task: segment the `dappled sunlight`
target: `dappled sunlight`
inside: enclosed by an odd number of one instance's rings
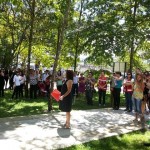
[[[83,111],[71,111],[71,129],[66,129],[62,126],[65,122],[65,117],[66,117],[64,112],[52,112],[48,114],[45,114],[22,117],[16,117],[6,118],[0,119],[0,144],[4,144],[4,138],[14,149],[16,145],[22,150],[26,148],[31,149],[39,148],[40,149],[54,149],[66,147],[87,142],[94,140],[103,139],[103,138],[117,135],[121,135],[135,130],[139,130],[141,128],[138,124],[134,124],[132,120],[134,118],[133,114],[126,113],[122,110],[115,111],[111,109],[105,108],[107,109],[99,109]],[[9,145],[5,145],[5,147],[9,147]],[[15,141],[14,144],[11,142]]]

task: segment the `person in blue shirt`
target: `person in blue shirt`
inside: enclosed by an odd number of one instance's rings
[[[113,109],[116,110],[118,110],[120,106],[120,97],[121,89],[123,81],[123,76],[122,78],[121,72],[116,72],[116,76],[114,78],[115,82],[114,93],[113,91],[114,95],[114,105]]]

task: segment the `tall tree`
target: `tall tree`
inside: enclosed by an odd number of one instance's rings
[[[53,67],[52,81],[51,84],[51,91],[49,92],[52,92],[54,86],[54,82],[56,73],[56,69],[58,64],[59,57],[61,53],[64,37],[65,31],[68,25],[68,21],[70,10],[71,4],[71,0],[65,0],[65,2],[63,1],[60,2],[60,8],[62,15],[59,19],[58,21],[58,25],[57,30],[58,30],[57,39],[57,43],[55,55],[55,59]],[[49,111],[52,110],[52,101],[51,96],[49,100],[48,109]]]
[[[29,6],[30,18],[30,26],[29,37],[28,41],[29,39],[28,52],[28,60],[27,69],[27,73],[26,88],[26,97],[28,97],[28,86],[29,80],[30,68],[30,64],[31,56],[32,48],[33,44],[32,46],[33,36],[34,23],[35,15],[35,0],[27,0],[28,6]]]

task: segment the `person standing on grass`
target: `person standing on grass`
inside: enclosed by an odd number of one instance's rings
[[[9,74],[8,69],[5,69],[4,72],[5,85],[5,89],[7,89],[8,80],[9,78]]]
[[[70,117],[71,117],[70,113],[72,109],[72,93],[73,77],[73,71],[71,70],[67,70],[66,73],[66,80],[63,84],[61,91],[61,95],[60,99],[59,108],[61,111],[66,112],[66,121],[64,127],[66,128],[70,128]]]
[[[20,95],[23,99],[23,92],[26,80],[26,76],[24,75],[23,71],[20,71],[20,84],[19,97]]]
[[[110,101],[112,108],[114,104],[114,94],[115,80],[115,73],[113,73],[113,74],[110,78]]]
[[[123,79],[122,75],[121,77],[121,72],[117,72],[114,74],[116,74],[114,78],[115,79],[115,83],[114,92],[113,91],[114,95],[114,110],[118,110],[120,106],[120,96],[121,90]]]
[[[142,100],[144,96],[143,93],[145,86],[143,80],[143,75],[141,74],[136,74],[136,77],[134,87],[133,95],[133,99],[135,114],[135,120],[133,121],[138,121],[138,118],[139,116],[142,123],[144,120],[144,113],[142,111]]]
[[[103,70],[100,75],[98,80],[98,84],[96,85],[98,85],[99,99],[99,106],[101,106],[103,104],[104,107],[105,105],[105,101],[107,86],[107,76],[106,78],[105,74]],[[102,101],[103,98],[103,102]]]
[[[73,86],[72,93],[73,91],[73,96],[76,96],[74,95],[78,96],[78,82],[79,78],[76,71],[75,73],[74,71],[73,82]]]
[[[129,72],[128,71],[127,76],[124,80],[123,87],[125,95],[126,107],[125,111],[132,112],[132,99],[133,89],[134,79],[132,78],[132,74],[133,73]]]
[[[50,75],[46,78],[45,83],[45,87],[47,94],[48,97],[50,93],[50,86],[52,75]]]
[[[30,85],[30,98],[32,99],[34,95],[34,99],[38,98],[37,97],[37,90],[38,78],[38,74],[36,74],[35,70],[31,70],[30,77],[29,75],[30,83],[29,81]]]
[[[57,90],[61,92],[61,90],[63,83],[63,78],[61,70],[60,69],[57,73],[56,80]]]
[[[79,82],[78,93],[80,94],[84,94],[85,92],[85,76],[84,78],[83,73],[81,73],[79,79],[78,84]]]
[[[14,75],[13,81],[14,85],[13,86],[14,90],[12,96],[12,100],[14,97],[14,95],[17,100],[19,95],[20,89],[20,78],[19,71],[16,71],[16,75]]]
[[[15,71],[13,70],[11,70],[9,78],[9,89],[12,90],[13,90],[13,79],[15,75]]]
[[[2,70],[0,70],[0,97],[3,97],[4,95],[4,87],[5,83],[4,74]]]
[[[149,111],[150,113],[150,73],[147,77],[146,87],[148,91],[147,92],[147,103]]]
[[[149,90],[149,82],[148,84],[149,80],[149,73],[145,72],[143,75],[143,81],[145,85],[144,92],[143,91],[144,97],[142,103],[142,108],[143,114],[146,110],[146,114],[149,114],[149,109],[148,104],[149,106],[148,102],[149,104],[148,100]]]
[[[85,93],[87,104],[88,105],[93,105],[93,94],[95,82],[95,78],[94,80],[92,72],[89,72],[88,76],[85,80]]]

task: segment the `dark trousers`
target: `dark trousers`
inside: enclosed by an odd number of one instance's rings
[[[73,84],[73,89],[72,87],[73,95],[76,95],[74,94],[78,95],[78,82],[77,84]]]
[[[110,104],[112,108],[114,104],[114,91],[112,89],[110,92]]]
[[[86,98],[87,102],[87,105],[93,105],[93,99],[92,101],[93,97],[93,90],[86,90],[85,93]]]
[[[114,95],[114,109],[119,109],[120,105],[120,95],[121,89],[119,88],[114,88],[114,93],[113,91]]]
[[[4,86],[2,85],[0,85],[0,96],[4,96]]]
[[[103,97],[103,106],[105,103],[105,101],[106,91],[99,89],[99,104],[102,104],[101,101],[102,103],[102,99]]]
[[[8,77],[5,77],[5,90],[7,87],[8,81]]]
[[[30,85],[30,98],[33,98],[33,95],[35,100],[37,97],[37,84],[35,85]]]
[[[16,86],[14,89],[12,96],[12,100],[14,97],[14,95],[17,100],[19,94],[20,88],[20,86]]]
[[[20,87],[19,93],[19,97],[23,97],[23,92],[24,84],[21,84]]]
[[[131,110],[132,112],[132,92],[125,92],[126,106],[126,108],[127,110]]]
[[[12,90],[13,88],[13,81],[11,79],[9,82],[9,89]]]

